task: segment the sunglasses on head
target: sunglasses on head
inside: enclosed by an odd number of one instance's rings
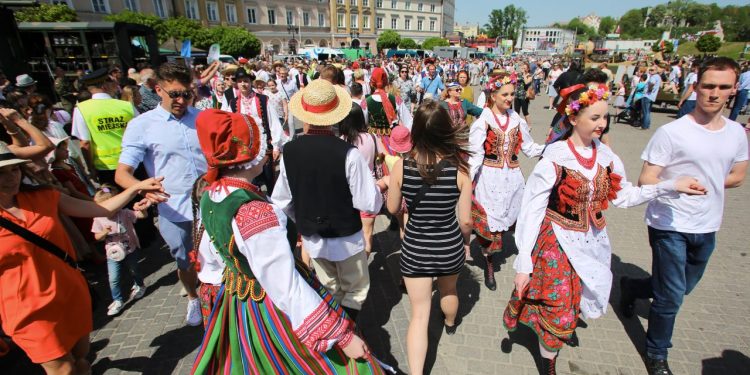
[[[192,98],[193,96],[193,92],[189,90],[184,90],[186,91],[171,91],[167,92],[167,94],[171,99],[184,98],[182,99],[188,100]]]

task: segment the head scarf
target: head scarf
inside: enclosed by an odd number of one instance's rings
[[[370,80],[371,85],[375,88],[373,95],[379,95],[381,99],[384,111],[389,124],[390,125],[397,121],[397,116],[394,108],[388,97],[388,95],[384,89],[388,83],[388,76],[384,69],[378,67],[378,68],[373,69]]]

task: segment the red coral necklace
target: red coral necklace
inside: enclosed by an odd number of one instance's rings
[[[567,143],[569,148],[576,158],[580,165],[587,169],[591,169],[594,167],[597,155],[597,149],[595,143],[592,143],[592,154],[590,158],[586,158],[579,154],[575,148],[572,141],[568,138]]]
[[[261,196],[265,196],[260,189],[254,185],[248,182],[235,178],[229,177],[225,177],[220,179],[220,183],[227,187],[233,187],[247,190],[255,193]]]
[[[493,110],[492,113],[494,117],[495,122],[500,129],[504,132],[507,130],[509,124],[510,118],[509,113],[508,115],[506,111],[506,119],[505,124],[501,124],[500,120],[497,115]]]

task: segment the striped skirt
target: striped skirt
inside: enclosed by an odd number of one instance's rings
[[[243,301],[231,294],[226,293],[222,284],[211,313],[201,346],[192,369],[192,374],[319,374],[383,374],[383,370],[371,356],[368,360],[356,360],[348,358],[341,349],[336,346],[324,353],[312,351],[298,340],[286,315],[274,305],[268,296],[258,303],[250,299]],[[343,308],[338,305],[316,279],[307,280],[320,296],[340,314],[345,315]]]
[[[473,196],[472,198],[471,214],[473,225],[473,231],[476,235],[477,240],[485,253],[484,255],[489,255],[501,252],[502,250],[502,236],[503,232],[498,231],[494,232],[490,230],[486,212],[482,206],[477,201]]]

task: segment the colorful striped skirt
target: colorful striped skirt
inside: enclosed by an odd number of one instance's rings
[[[494,232],[490,230],[486,211],[476,199],[472,196],[472,202],[471,213],[473,225],[473,232],[477,235],[477,240],[485,252],[485,255],[490,255],[502,251],[502,232],[498,231]]]
[[[517,327],[518,322],[528,326],[535,332],[544,347],[552,351],[558,351],[572,336],[575,330],[580,313],[580,308],[582,289],[581,281],[571,264],[567,256],[557,240],[549,219],[545,218],[541,226],[537,242],[532,252],[532,258],[534,266],[530,281],[522,299],[518,298],[516,290],[514,290],[503,317],[503,325],[510,331],[514,331]]]
[[[324,353],[312,351],[298,340],[286,315],[276,307],[268,296],[259,302],[248,299],[244,301],[231,294],[226,293],[222,284],[210,315],[204,338],[192,369],[192,374],[305,374],[384,374],[383,370],[371,356],[368,360],[356,360],[348,358],[341,349],[336,346]],[[311,286],[341,315],[345,315],[343,308],[337,304],[316,279],[307,279]]]

